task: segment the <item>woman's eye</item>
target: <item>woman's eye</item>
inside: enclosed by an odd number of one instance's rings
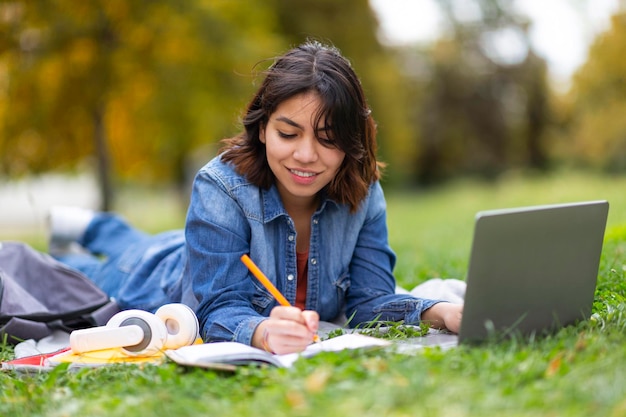
[[[337,147],[337,143],[332,139],[323,137],[318,138],[318,140],[322,145],[328,148],[333,148]]]
[[[286,139],[291,139],[296,137],[296,134],[289,134],[281,131],[277,131],[279,136],[280,137]]]

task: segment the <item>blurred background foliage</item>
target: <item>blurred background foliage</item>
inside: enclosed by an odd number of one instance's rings
[[[616,173],[626,172],[626,15],[623,10],[612,17],[611,27],[594,41],[586,64],[576,73],[568,92],[557,92],[549,85],[546,62],[532,50],[528,34],[529,23],[504,1],[474,0],[481,18],[469,21],[458,16],[451,0],[440,0],[448,31],[433,44],[391,47],[378,41],[379,21],[367,0],[234,0],[1,0],[0,5],[0,178],[9,179],[55,171],[90,172],[98,179],[103,210],[112,207],[118,185],[129,182],[145,185],[172,184],[185,194],[197,169],[215,154],[220,139],[238,133],[240,115],[260,80],[254,75],[268,66],[271,58],[311,37],[335,45],[350,59],[361,78],[379,127],[380,157],[389,164],[385,180],[390,187],[427,187],[461,176],[494,179],[511,169],[542,172],[567,164]],[[514,53],[499,42],[503,37],[518,43]]]

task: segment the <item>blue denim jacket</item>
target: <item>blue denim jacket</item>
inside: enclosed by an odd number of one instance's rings
[[[247,253],[290,303],[295,304],[297,279],[296,244],[296,231],[292,220],[285,210],[276,187],[264,190],[250,183],[217,157],[202,168],[195,178],[185,231],[188,261],[184,277],[183,302],[192,303],[191,290],[199,303],[196,308],[204,341],[229,340],[250,344],[256,326],[267,317],[277,303],[270,293],[257,281],[239,258]],[[356,213],[350,213],[349,207],[324,198],[311,220],[306,309],[318,311],[322,321],[332,321],[345,314],[352,325],[376,319],[418,324],[422,312],[437,302],[395,293],[395,280],[392,273],[396,257],[387,243],[386,204],[379,182],[372,184],[368,195]]]

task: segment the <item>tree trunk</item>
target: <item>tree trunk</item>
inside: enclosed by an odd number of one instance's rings
[[[113,204],[113,192],[111,183],[110,162],[110,157],[106,140],[106,134],[103,120],[104,116],[103,106],[99,105],[94,112],[94,136],[98,173],[98,183],[100,188],[101,202],[101,211],[111,211]]]

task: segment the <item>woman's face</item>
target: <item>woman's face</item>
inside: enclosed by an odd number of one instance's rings
[[[266,154],[269,165],[277,181],[277,186],[283,202],[286,206],[301,205],[309,206],[316,203],[317,193],[327,185],[336,175],[345,157],[345,152],[333,146],[334,141],[327,137],[323,117],[318,126],[313,126],[321,103],[317,93],[307,92],[295,96],[281,103],[270,116],[266,126],[260,131],[260,141],[266,145]]]

